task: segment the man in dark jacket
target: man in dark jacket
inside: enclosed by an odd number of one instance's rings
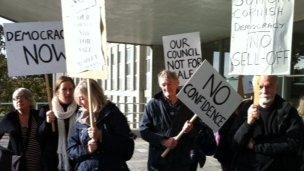
[[[277,94],[277,76],[255,76],[253,80],[253,85],[259,87],[259,105],[252,105],[242,111],[243,113],[247,113],[247,118],[234,135],[234,139],[238,147],[237,155],[234,161],[235,166],[234,167],[235,170],[277,170],[299,170],[300,166],[300,160],[297,154],[298,149],[303,140],[303,123],[297,112],[297,110],[284,100]]]
[[[219,130],[217,134],[218,144],[214,157],[215,158],[219,161],[221,165],[221,169],[224,171],[229,171],[233,170],[232,165],[233,167],[233,161],[234,157],[237,153],[237,149],[234,139],[234,135],[238,129],[246,119],[247,117],[247,113],[243,113],[241,112],[245,109],[247,110],[252,103],[252,99],[245,99],[239,106],[238,108],[229,118]]]
[[[200,143],[210,145],[205,153],[212,155],[216,146],[212,131],[208,126],[202,124],[202,122],[198,119],[192,125],[189,121],[194,114],[182,102],[178,100],[177,95],[179,83],[177,75],[173,72],[165,70],[159,73],[158,78],[159,85],[162,91],[154,96],[149,102],[146,107],[140,127],[140,133],[143,139],[149,142],[149,149],[148,170],[153,171],[180,170],[187,171],[191,169],[192,166],[197,164],[197,160],[193,158],[200,157],[198,156],[194,157],[195,152],[200,145],[195,144],[198,139],[201,140],[210,141],[210,143]],[[197,138],[200,130],[209,132],[210,137],[202,138]],[[181,130],[185,130],[185,133],[179,141],[174,138]],[[170,148],[171,150],[166,157],[162,158],[161,155],[165,150],[166,148]]]

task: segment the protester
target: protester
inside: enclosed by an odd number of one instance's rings
[[[38,111],[34,109],[35,103],[31,91],[25,88],[19,88],[15,90],[12,96],[13,104],[15,110],[5,115],[5,117],[1,120],[0,125],[0,140],[5,133],[9,134],[9,138],[8,149],[11,150],[13,156],[15,157],[12,159],[16,160],[15,164],[20,166],[17,168],[12,168],[12,170],[29,171],[35,170],[36,171],[40,171],[42,167],[41,164],[41,146],[42,146],[38,132],[39,125],[41,124],[41,120],[39,117]]]
[[[79,112],[80,116],[76,123],[72,134],[68,142],[68,154],[71,159],[76,162],[75,170],[83,171],[96,170],[125,171],[129,170],[126,161],[131,158],[134,150],[134,141],[131,137],[131,132],[126,118],[115,105],[106,98],[102,89],[95,80],[90,80],[91,94],[91,101],[92,111],[94,126],[90,127],[88,92],[87,81],[81,81],[76,87],[74,95],[77,103],[81,108]]]
[[[73,168],[73,164],[69,161],[66,150],[67,138],[70,134],[70,132],[75,123],[77,118],[76,113],[78,107],[75,101],[73,96],[75,85],[72,78],[65,76],[61,76],[56,82],[54,96],[52,99],[52,109],[50,110],[48,106],[43,107],[40,111],[40,116],[45,119],[40,127],[40,131],[43,137],[44,143],[46,144],[43,150],[43,159],[44,170],[54,171],[57,170],[64,171],[68,171]],[[51,129],[53,123],[55,126],[55,131]]]
[[[232,163],[237,154],[238,148],[236,148],[236,144],[234,140],[234,134],[246,119],[247,117],[247,113],[244,114],[240,112],[248,108],[252,103],[252,99],[245,99],[239,106],[237,109],[229,118],[219,130],[215,135],[217,140],[217,147],[214,156],[219,162],[221,165],[221,169],[224,171],[232,171],[233,169],[233,163]]]
[[[302,120],[298,114],[296,109],[283,99],[277,94],[277,76],[268,76],[264,75],[262,76],[254,76],[253,81],[253,85],[259,87],[259,105],[251,105],[248,109],[244,109],[241,113],[246,113],[247,118],[234,135],[234,139],[238,147],[238,154],[234,161],[235,165],[234,170],[299,170],[301,162],[300,163],[300,158],[297,154],[300,146],[303,141],[303,124]]]
[[[304,121],[304,96],[302,96],[299,100],[299,102],[297,110],[299,114],[302,118]]]
[[[182,171],[193,170],[197,164],[198,160],[195,158],[201,158],[202,156],[193,157],[193,153],[198,147],[196,143],[198,139],[200,142],[203,138],[197,139],[199,131],[205,131],[211,137],[205,137],[206,141],[212,141],[204,144],[211,144],[210,151],[205,153],[211,153],[215,146],[215,142],[212,131],[206,125],[202,125],[200,119],[198,119],[193,123],[188,122],[192,117],[194,115],[177,97],[179,82],[177,75],[173,72],[165,70],[158,73],[158,79],[159,85],[162,91],[158,93],[150,100],[146,106],[142,120],[140,124],[140,133],[143,139],[149,142],[149,147],[148,170],[153,171],[161,170],[162,171],[173,170],[177,171],[182,170]],[[179,141],[174,138],[181,130],[185,130],[185,133]],[[170,148],[171,150],[166,157],[162,158],[161,155],[165,150],[166,148]],[[202,149],[200,145],[200,144],[198,149]],[[203,153],[195,153],[199,155]]]
[[[302,96],[299,100],[299,102],[297,110],[300,116],[301,116],[304,122],[304,96]],[[299,151],[299,154],[302,160],[301,169],[299,170],[304,171],[304,142],[303,142]]]

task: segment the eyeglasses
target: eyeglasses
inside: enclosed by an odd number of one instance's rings
[[[13,101],[24,100],[28,99],[27,98],[23,96],[16,96],[18,97],[13,97]]]

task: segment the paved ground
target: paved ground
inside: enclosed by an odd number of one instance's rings
[[[146,171],[147,169],[147,165],[146,167],[147,162],[148,152],[148,143],[141,139],[142,138],[138,138],[136,139],[134,155],[130,161],[128,161],[128,165],[131,171]],[[215,159],[212,157],[207,157],[206,163],[204,167],[197,170],[202,171],[221,171],[220,166],[216,159]]]
[[[135,149],[134,154],[131,160],[127,162],[129,167],[131,171],[146,171],[147,169],[147,165],[146,167],[147,162],[148,152],[148,143],[141,139],[142,138],[137,138],[135,142]],[[216,159],[215,159],[212,157],[207,157],[207,160],[205,166],[202,168],[198,168],[199,171],[221,171],[220,166]],[[6,136],[4,136],[0,141],[0,145],[5,146],[7,145],[8,141],[8,137]]]

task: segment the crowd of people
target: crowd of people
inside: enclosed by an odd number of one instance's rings
[[[149,155],[147,161],[147,170],[152,171],[193,171],[205,165],[206,155],[213,156],[220,162],[223,171],[256,171],[304,170],[304,127],[303,120],[299,114],[304,114],[304,99],[300,100],[298,110],[277,94],[278,85],[276,76],[254,76],[253,84],[258,89],[259,99],[257,104],[251,99],[244,100],[217,133],[213,133],[212,129],[200,119],[190,120],[195,114],[176,97],[180,88],[178,77],[175,72],[164,70],[159,73],[158,80],[160,91],[146,105],[139,129],[141,137],[149,143]],[[56,83],[51,105],[42,107],[39,111],[34,108],[34,101],[32,92],[25,88],[18,88],[12,95],[14,110],[5,115],[0,124],[0,139],[5,133],[9,135],[9,141],[7,149],[0,147],[0,170],[39,171],[69,171],[73,170],[86,171],[92,170],[113,171],[125,171],[130,170],[125,162],[131,159],[134,151],[134,135],[130,129],[127,119],[117,106],[106,97],[102,89],[95,80],[91,79],[79,82],[76,87],[71,77],[61,76]],[[176,138],[180,131],[184,132],[181,138]],[[9,152],[10,161],[5,156],[5,152]],[[171,151],[163,155],[163,153],[166,149]]]

